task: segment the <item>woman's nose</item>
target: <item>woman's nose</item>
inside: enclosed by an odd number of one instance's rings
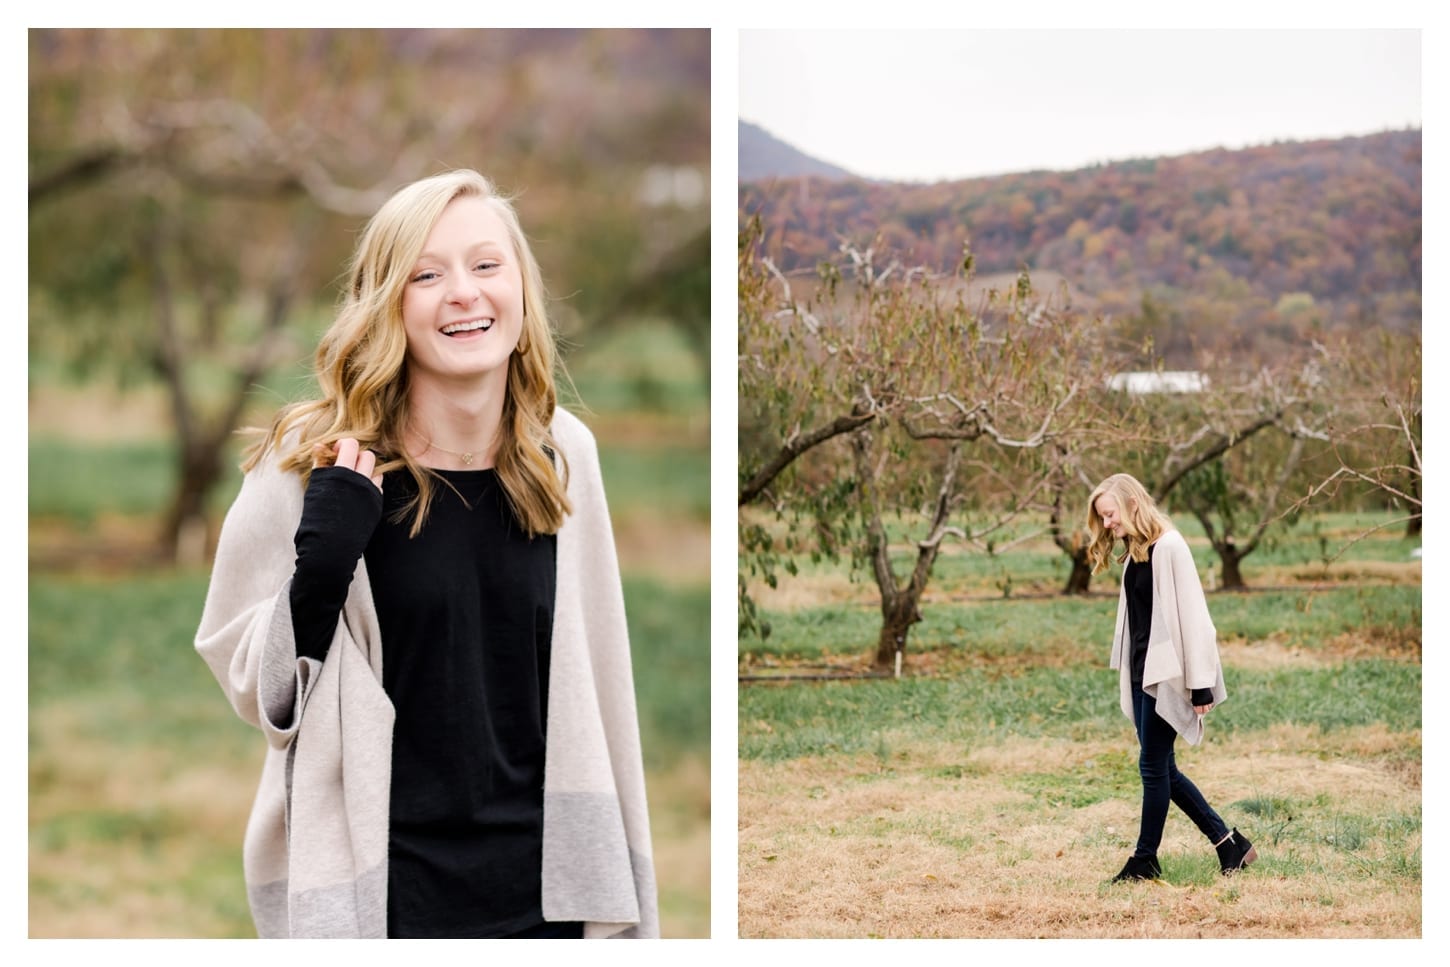
[[[467,306],[473,304],[479,297],[479,288],[472,280],[465,278],[450,285],[447,296],[448,302],[461,306]]]

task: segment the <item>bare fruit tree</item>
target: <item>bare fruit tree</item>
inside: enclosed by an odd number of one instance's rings
[[[879,255],[873,247],[842,243],[839,259],[794,285],[760,252],[747,228],[740,252],[741,546],[741,624],[768,633],[749,593],[752,581],[775,585],[779,571],[795,572],[795,557],[849,558],[853,567],[871,575],[880,598],[881,624],[871,661],[878,670],[892,669],[905,655],[938,554],[949,537],[970,548],[987,546],[1043,503],[1054,469],[1052,443],[1075,433],[1089,417],[1079,403],[1083,386],[1103,379],[1099,322],[1057,308],[1035,294],[1025,273],[1008,289],[970,295],[970,256],[957,276],[942,277]]]

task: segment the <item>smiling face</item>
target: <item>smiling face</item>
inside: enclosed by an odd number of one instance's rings
[[[1117,538],[1123,538],[1127,532],[1125,522],[1122,516],[1122,511],[1113,495],[1105,493],[1099,496],[1094,504],[1094,508],[1101,521],[1103,528]]]
[[[523,330],[523,273],[505,224],[485,197],[462,195],[449,203],[431,230],[404,289],[402,312],[411,380],[417,382],[476,385],[477,381],[492,383],[501,394],[507,384],[507,366]]]

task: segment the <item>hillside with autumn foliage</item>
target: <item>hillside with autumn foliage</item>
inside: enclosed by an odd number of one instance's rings
[[[1044,171],[926,184],[814,178],[764,179],[739,185],[740,223],[759,215],[765,252],[785,271],[810,269],[847,239],[944,272],[960,268],[968,252],[977,276],[1027,271],[1065,278],[1072,304],[1117,318],[1124,338],[1146,342],[1170,365],[1190,365],[1205,348],[1264,358],[1328,328],[1376,326],[1419,333],[1421,306],[1421,131],[1403,130],[1360,137],[1274,144],[1101,165],[1067,172]]]

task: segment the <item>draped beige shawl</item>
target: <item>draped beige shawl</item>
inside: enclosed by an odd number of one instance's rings
[[[1190,700],[1193,688],[1211,688],[1215,705],[1225,700],[1226,693],[1216,641],[1216,633],[1190,549],[1179,531],[1169,529],[1156,541],[1152,561],[1153,603],[1143,682],[1144,691],[1154,697],[1156,712],[1193,746],[1201,743],[1204,733],[1203,717],[1196,713]],[[1120,670],[1120,704],[1130,722],[1133,717],[1125,568],[1109,668]]]
[[[386,930],[389,790],[393,707],[381,684],[382,647],[365,562],[360,562],[325,662],[296,657],[287,591],[295,560],[293,537],[300,518],[303,492],[299,479],[266,459],[248,473],[223,525],[196,645],[240,717],[261,730],[269,746],[244,842],[244,872],[257,932],[264,937],[382,937]],[[546,920],[583,920],[586,937],[658,935],[656,892],[628,638],[618,566],[594,439],[577,417],[558,409],[552,431],[569,469],[567,492],[574,510],[557,534],[557,573],[544,786],[542,905]]]

